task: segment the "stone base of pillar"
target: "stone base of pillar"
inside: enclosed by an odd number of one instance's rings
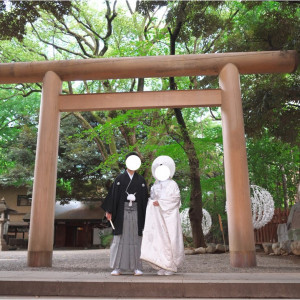
[[[27,260],[28,267],[52,267],[52,251],[28,251],[28,255]]]
[[[244,268],[251,267],[255,267],[257,266],[256,259],[256,255],[255,251],[247,251],[249,252],[243,251],[230,251],[230,263],[232,267],[237,267]]]
[[[8,249],[8,247],[5,240],[0,238],[0,251],[7,251]]]

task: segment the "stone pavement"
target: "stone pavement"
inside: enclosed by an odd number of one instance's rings
[[[300,299],[300,258],[295,256],[283,257],[268,256],[261,253],[257,254],[258,267],[244,269],[234,268],[229,265],[229,254],[210,254],[186,256],[186,261],[179,273],[173,276],[157,276],[154,270],[144,264],[144,276],[133,276],[129,273],[119,276],[111,276],[109,266],[109,250],[55,250],[53,254],[53,268],[29,268],[26,264],[27,251],[14,251],[0,252],[0,296],[35,296],[44,297],[48,296],[61,298],[68,297],[88,297],[125,298],[250,298],[281,298]]]

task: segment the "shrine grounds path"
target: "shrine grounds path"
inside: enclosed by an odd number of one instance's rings
[[[0,252],[0,299],[34,299],[38,298],[45,299],[78,299],[93,299],[87,297],[95,297],[103,299],[150,299],[154,298],[159,299],[187,298],[218,299],[224,298],[231,299],[243,299],[247,298],[256,299],[264,298],[269,299],[300,299],[300,256],[270,256],[261,251],[257,252],[257,268],[234,268],[230,266],[229,253],[215,254],[205,254],[187,255],[183,266],[175,276],[157,276],[155,271],[145,263],[143,276],[132,276],[132,273],[126,273],[119,276],[111,276],[109,265],[109,249],[92,249],[90,250],[53,250],[53,266],[49,268],[33,268],[27,267],[27,251],[23,250],[6,251]]]
[[[93,249],[89,250],[53,250],[53,263],[52,268],[31,268],[27,267],[27,251],[23,250],[5,251],[0,253],[0,271],[25,271],[50,272],[70,272],[97,273],[110,273],[109,262],[109,249]],[[264,254],[262,251],[257,251],[257,267],[253,268],[235,268],[230,266],[229,253],[215,254],[206,254],[186,255],[185,261],[183,266],[178,273],[294,273],[300,272],[300,256],[291,255],[287,256],[272,256]],[[154,275],[156,272],[144,262],[144,273]]]

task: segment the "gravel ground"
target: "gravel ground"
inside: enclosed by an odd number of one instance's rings
[[[54,250],[53,255],[53,264],[52,268],[31,268],[27,267],[27,251],[22,250],[8,251],[0,252],[0,270],[3,271],[47,271],[84,272],[89,273],[103,273],[110,272],[109,263],[109,249],[93,249],[91,250]],[[267,255],[262,252],[257,252],[257,263],[259,265],[255,268],[234,268],[230,266],[228,253],[218,254],[209,254],[187,255],[183,267],[178,271],[182,273],[268,273],[291,273],[300,272],[300,257],[292,255],[288,256],[271,256]],[[157,272],[144,262],[144,273],[153,273]]]

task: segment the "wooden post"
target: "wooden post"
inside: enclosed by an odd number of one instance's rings
[[[56,193],[57,163],[59,137],[60,115],[58,107],[58,100],[62,85],[60,78],[53,72],[49,70],[44,77],[41,103],[36,156],[34,178],[33,194],[30,223],[28,253],[28,266],[33,267],[52,267],[52,262],[54,227],[55,199]]]
[[[221,107],[222,113],[222,125],[224,153],[225,175],[228,222],[230,257],[230,262],[233,267],[252,267],[256,266],[256,259],[252,218],[247,160],[246,151],[243,116],[239,75],[239,71],[235,65],[228,63],[221,71],[219,75],[219,80],[222,97],[222,103]]]

